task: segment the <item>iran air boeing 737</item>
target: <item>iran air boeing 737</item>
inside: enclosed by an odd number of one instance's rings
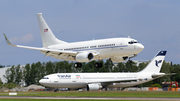
[[[87,91],[94,90],[98,90],[102,88],[113,87],[126,87],[133,86],[147,82],[158,78],[167,75],[172,75],[174,74],[170,74],[160,73],[161,68],[166,54],[166,51],[159,51],[151,61],[144,69],[139,72],[135,73],[61,73],[51,74],[43,77],[39,82],[41,84],[47,87],[60,88],[67,88],[74,89],[87,88]]]
[[[136,55],[144,49],[144,46],[136,40],[131,38],[113,38],[96,40],[68,43],[64,41],[57,39],[54,35],[49,27],[45,21],[42,16],[42,13],[38,13],[37,16],[39,24],[40,31],[42,40],[43,47],[41,48],[18,45],[12,45],[4,33],[4,35],[6,40],[9,46],[10,45],[16,47],[24,48],[29,49],[38,50],[46,56],[50,56],[58,59],[70,61],[77,61],[74,66],[76,67],[80,67],[82,66],[80,62],[89,62],[93,60],[98,60],[110,58],[113,62],[122,62],[133,57],[138,56]],[[96,63],[95,65],[96,67],[100,67],[103,65],[100,63]]]

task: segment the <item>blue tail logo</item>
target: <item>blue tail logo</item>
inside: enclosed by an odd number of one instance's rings
[[[155,64],[158,68],[159,66],[157,65],[163,61],[161,60],[157,61],[156,59],[155,61],[156,63]]]

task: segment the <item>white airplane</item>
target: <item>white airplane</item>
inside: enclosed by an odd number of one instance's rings
[[[48,87],[59,88],[67,88],[74,89],[83,88],[87,88],[87,91],[94,90],[98,90],[102,88],[113,87],[126,87],[133,86],[147,82],[158,78],[167,75],[174,75],[172,74],[159,73],[162,66],[165,56],[167,51],[159,51],[151,61],[144,69],[139,72],[135,73],[61,73],[51,74],[43,77],[39,82],[41,84]]]
[[[78,42],[68,43],[64,41],[57,39],[52,32],[45,21],[42,16],[42,13],[38,13],[37,16],[39,24],[42,39],[43,47],[41,48],[25,46],[17,45],[12,45],[4,33],[4,35],[8,45],[10,45],[16,47],[31,49],[36,50],[42,51],[40,52],[46,55],[44,56],[50,56],[58,59],[70,61],[77,61],[77,63],[75,63],[75,67],[80,67],[82,66],[80,62],[89,62],[93,60],[98,60],[110,58],[113,62],[122,62],[133,57],[138,56],[136,55],[144,49],[144,46],[136,40],[131,38],[113,38],[97,40],[85,41]],[[95,67],[102,67],[102,64],[100,63],[96,63]]]

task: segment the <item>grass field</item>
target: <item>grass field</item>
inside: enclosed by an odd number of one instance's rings
[[[68,97],[161,97],[176,98],[180,98],[180,91],[93,91],[89,92],[85,91],[78,92],[80,91],[63,91],[59,92],[45,91],[41,91],[39,92],[17,92],[17,96],[33,96],[40,97],[38,96],[43,97],[43,96],[46,97],[51,96],[55,97],[59,96]],[[0,96],[9,96],[9,93],[0,92]]]
[[[83,100],[77,99],[79,100],[75,100],[71,99],[73,100],[64,99],[60,100],[62,99],[0,99],[2,101],[103,101],[101,100],[93,100],[91,99],[87,100]],[[111,100],[105,100],[108,101],[113,101]],[[118,100],[112,100],[115,101],[120,101]],[[120,100],[123,101],[128,101],[126,100]],[[142,100],[141,99],[141,101],[142,101]]]

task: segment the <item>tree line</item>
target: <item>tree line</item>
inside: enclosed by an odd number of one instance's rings
[[[48,61],[50,62],[42,62],[44,63],[39,62],[30,64],[26,64],[25,66],[20,67],[20,65],[16,66],[12,66],[12,67],[7,69],[5,75],[2,76],[6,79],[7,84],[12,83],[16,84],[17,85],[22,85],[23,82],[25,82],[25,86],[28,86],[32,84],[39,84],[39,80],[43,78],[46,75],[56,73],[80,73],[99,72],[136,72],[140,71],[145,68],[148,63],[141,63],[137,66],[135,62],[129,63],[128,62],[124,63],[119,63],[116,65],[113,64],[111,60],[107,59],[106,61],[99,61],[104,65],[100,68],[96,68],[94,64],[98,61],[93,61],[86,63],[82,63],[82,67],[80,68],[74,68],[73,64],[75,63],[66,61],[54,62]],[[137,86],[142,87],[149,87],[156,83],[161,85],[162,82],[166,82],[175,81],[180,82],[180,65],[178,64],[172,64],[164,61],[161,70],[161,72],[166,73],[178,73],[175,75],[169,76],[165,76],[149,82],[139,85]]]

